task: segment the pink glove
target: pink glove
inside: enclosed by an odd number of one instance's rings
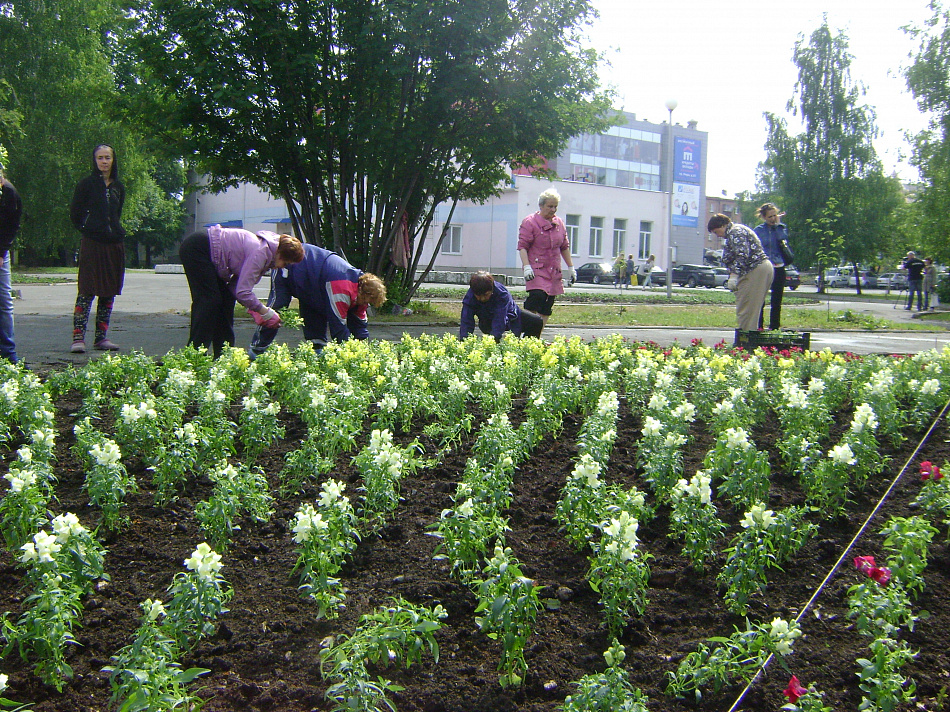
[[[249,309],[249,313],[256,324],[269,329],[277,329],[281,324],[280,316],[276,311],[268,307],[263,314]]]

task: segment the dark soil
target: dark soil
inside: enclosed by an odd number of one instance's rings
[[[502,689],[496,679],[500,645],[476,630],[474,594],[450,578],[446,563],[432,559],[438,541],[426,533],[450,499],[469,453],[470,440],[437,465],[403,481],[403,504],[381,536],[365,539],[342,576],[348,591],[347,607],[338,620],[320,620],[313,604],[298,596],[291,523],[300,503],[316,498],[316,484],[301,496],[279,501],[274,518],[264,525],[246,522],[225,558],[223,574],[235,590],[230,612],[221,619],[217,636],[201,644],[184,664],[212,669],[199,683],[208,710],[327,710],[318,653],[324,637],[352,631],[359,616],[397,595],[419,604],[441,603],[450,613],[438,635],[442,660],[378,672],[406,688],[392,698],[400,712],[554,711],[582,675],[604,669],[602,654],[609,644],[597,598],[585,580],[588,561],[569,546],[553,517],[557,499],[575,458],[579,418],[569,417],[561,434],[544,440],[516,476],[508,542],[528,574],[547,587],[545,597],[565,586],[561,609],[541,613],[528,648],[529,675],[521,689]],[[941,421],[916,455],[921,433],[911,434],[900,448],[884,448],[890,463],[884,475],[856,497],[847,517],[821,522],[820,532],[782,571],[772,570],[766,595],[755,598],[748,617],[754,621],[796,617],[843,552],[893,478],[909,460],[908,470],[865,534],[801,621],[805,635],[785,661],[804,684],[816,684],[833,710],[855,710],[860,702],[855,659],[866,655],[869,639],[857,634],[847,618],[846,589],[861,579],[850,561],[855,554],[882,556],[877,531],[889,515],[906,515],[921,485],[917,471],[920,460],[948,461],[950,432]],[[131,463],[143,491],[129,500],[132,527],[105,540],[110,584],[85,601],[86,611],[69,661],[76,674],[61,694],[43,684],[14,652],[0,663],[0,670],[10,675],[10,698],[34,702],[36,711],[103,712],[109,708],[110,684],[102,669],[118,649],[132,641],[143,599],[160,597],[202,537],[192,506],[209,493],[208,480],[195,479],[184,497],[165,509],[153,506],[148,471]],[[705,697],[701,705],[665,697],[666,673],[707,637],[728,635],[744,621],[725,610],[715,586],[716,564],[697,574],[680,554],[680,543],[667,539],[667,511],[661,510],[653,521],[640,527],[641,546],[654,556],[647,613],[631,621],[622,637],[630,679],[650,697],[650,710],[728,710],[742,688],[738,685]],[[932,614],[903,636],[920,654],[903,672],[917,681],[917,709],[937,710],[950,682],[950,615],[943,604],[950,600],[950,560],[943,530],[931,548],[925,589],[916,604]],[[68,451],[77,401],[58,403],[58,511],[75,511],[88,527],[98,521],[82,489],[83,472]],[[634,463],[641,422],[621,405],[617,445],[605,477],[647,489]],[[796,481],[784,475],[775,448],[778,424],[772,417],[754,433],[758,447],[770,450],[774,472],[769,506],[775,509],[803,502]],[[789,675],[775,661],[745,697],[740,709],[751,711],[779,710]],[[6,551],[0,555],[0,609],[18,617],[25,594],[22,574]],[[267,473],[275,493],[284,455],[304,436],[304,426],[294,418],[285,418],[287,439],[258,463]],[[713,441],[699,422],[686,458],[687,477],[694,472]],[[347,493],[355,498],[359,477],[345,455],[333,476],[349,483]],[[724,514],[734,533],[739,513],[726,510]]]

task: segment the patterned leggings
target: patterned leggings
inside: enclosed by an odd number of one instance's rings
[[[87,294],[78,294],[74,311],[74,318],[73,341],[83,341],[84,339],[93,299],[95,299],[95,295]],[[98,297],[95,328],[95,344],[106,338],[115,298],[116,297]]]

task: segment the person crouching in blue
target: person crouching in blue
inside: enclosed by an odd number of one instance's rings
[[[386,301],[386,286],[378,276],[355,268],[334,252],[309,244],[304,244],[304,258],[301,262],[273,272],[268,306],[275,310],[286,308],[295,296],[298,301],[304,336],[319,352],[327,343],[327,330],[332,339],[339,342],[352,338],[363,340],[369,337],[366,312],[368,304],[378,309]],[[249,353],[253,358],[263,353],[276,337],[278,329],[260,325],[252,338]]]
[[[463,299],[460,323],[460,339],[464,339],[474,332],[477,318],[479,328],[483,333],[492,335],[496,340],[500,340],[506,331],[510,331],[516,336],[540,336],[543,326],[543,321],[540,315],[522,309],[516,305],[508,290],[487,271],[478,271],[471,277],[469,289]]]

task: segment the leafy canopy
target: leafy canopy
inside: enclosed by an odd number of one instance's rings
[[[181,144],[218,188],[248,180],[285,199],[296,231],[305,239],[341,251],[353,262],[408,287],[422,256],[423,240],[438,204],[466,199],[482,201],[497,193],[508,175],[504,163],[534,165],[559,152],[571,135],[604,129],[610,98],[598,89],[596,52],[582,46],[581,30],[593,13],[588,0],[447,0],[439,3],[410,0],[291,0],[235,3],[231,0],[133,0],[120,44],[139,61],[139,81],[124,88],[131,105],[153,130]],[[390,258],[395,238],[405,228],[411,244],[409,269],[397,268]]]

